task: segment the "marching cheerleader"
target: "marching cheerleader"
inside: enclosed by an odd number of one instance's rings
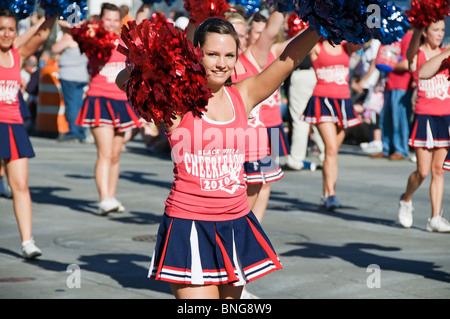
[[[450,96],[449,73],[448,69],[441,69],[442,61],[450,55],[450,46],[446,49],[441,47],[445,32],[445,21],[438,21],[430,24],[422,29],[415,29],[408,51],[408,58],[413,76],[417,84],[417,97],[415,105],[415,114],[410,133],[409,146],[415,148],[417,160],[417,169],[409,177],[405,193],[401,197],[399,203],[398,218],[401,225],[407,228],[411,227],[413,223],[413,215],[412,196],[431,171],[430,193],[431,207],[431,216],[428,220],[426,230],[432,232],[450,232],[450,224],[442,215],[442,202],[444,190],[444,171],[443,167],[450,144]]]
[[[109,59],[102,67],[98,59],[89,57],[89,65],[92,70],[97,70],[92,76],[86,98],[77,118],[76,124],[85,127],[90,127],[97,149],[97,158],[95,168],[95,178],[100,200],[98,210],[98,215],[105,215],[111,212],[122,212],[126,209],[115,197],[120,171],[120,156],[124,143],[125,132],[141,126],[139,118],[128,101],[125,93],[118,89],[114,82],[119,71],[124,68],[126,57],[114,49]],[[104,3],[101,9],[100,18],[106,31],[111,31],[118,34],[121,26],[120,9],[112,4]],[[115,44],[119,45],[119,38]]]
[[[249,116],[248,123],[250,131],[254,132],[256,139],[248,143],[246,162],[244,164],[244,175],[247,185],[247,191],[250,207],[260,223],[263,218],[270,196],[270,183],[281,179],[285,175],[272,155],[287,152],[288,144],[283,130],[278,127],[282,123],[280,107],[280,89],[278,88],[271,96],[253,109]],[[231,79],[236,83],[246,78],[259,73],[275,60],[275,55],[271,49],[275,39],[284,21],[284,17],[282,13],[276,11],[271,14],[268,20],[264,19],[253,20],[249,21],[252,26],[249,33],[254,35],[248,37],[250,40],[245,51],[239,55],[235,70]],[[280,145],[282,152],[271,153],[270,132],[274,132],[275,145]],[[266,124],[276,123],[273,128]],[[263,18],[260,14],[255,14]],[[283,138],[279,138],[280,134]]]
[[[6,167],[6,173],[12,194],[14,211],[17,221],[22,242],[22,253],[24,258],[31,259],[41,255],[41,251],[35,244],[32,234],[32,204],[28,184],[28,159],[35,156],[34,152],[24,125],[20,109],[19,94],[21,79],[20,71],[23,62],[35,52],[49,37],[55,18],[47,18],[35,33],[27,42],[16,49],[13,44],[17,34],[17,21],[15,15],[11,11],[2,9],[0,13],[0,142],[0,159]]]
[[[246,152],[244,143],[233,137],[233,141],[227,141],[226,131],[246,131],[248,116],[253,108],[272,94],[312,48],[319,38],[316,32],[308,30],[293,40],[280,57],[262,72],[232,85],[230,81],[238,56],[239,38],[230,22],[218,18],[210,18],[199,25],[194,36],[194,46],[199,46],[204,52],[201,62],[206,72],[207,85],[213,92],[201,117],[194,117],[192,112],[177,116],[172,125],[166,127],[171,145],[175,168],[175,179],[166,204],[150,269],[151,278],[170,282],[173,293],[178,298],[240,298],[242,287],[246,283],[282,267],[269,241],[249,206],[246,193],[246,186],[243,176],[243,166]],[[127,77],[125,69],[119,75],[117,82],[120,88]],[[215,131],[215,141],[211,144],[208,134]],[[197,130],[201,135],[193,136]]]
[[[349,66],[350,56],[356,48],[349,43],[333,46],[326,40],[318,43],[311,52],[310,55],[317,79],[313,94],[301,118],[311,124],[316,125],[325,145],[325,155],[322,174],[323,180],[323,193],[321,200],[327,210],[333,210],[342,206],[337,199],[335,190],[338,174],[338,166],[337,159],[339,149],[345,137],[345,129],[361,124],[362,122],[354,110],[350,99],[349,76]]]

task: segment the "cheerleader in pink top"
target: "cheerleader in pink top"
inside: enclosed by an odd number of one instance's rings
[[[310,99],[301,119],[311,124],[316,125],[323,140],[325,145],[325,158],[323,164],[323,194],[321,198],[322,202],[327,210],[333,210],[342,206],[338,201],[336,197],[335,187],[338,175],[338,166],[337,161],[338,151],[345,137],[345,129],[361,124],[362,122],[354,110],[350,99],[349,76],[349,69],[350,55],[356,48],[348,43],[332,46],[329,42],[325,40],[316,45],[310,55],[317,79],[317,83]]]
[[[272,94],[296,66],[294,61],[301,61],[320,38],[315,32],[308,30],[291,42],[281,57],[260,73],[232,85],[230,79],[237,61],[239,38],[231,23],[220,18],[210,18],[198,26],[194,38],[194,45],[199,45],[204,54],[201,62],[206,72],[208,87],[213,91],[201,118],[195,117],[190,113],[177,117],[171,126],[165,126],[172,149],[175,178],[168,198],[149,272],[151,278],[168,281],[176,298],[240,298],[243,285],[282,267],[274,250],[258,221],[251,211],[247,200],[246,185],[243,176],[243,166],[246,156],[246,145],[242,136],[247,128],[247,118],[253,108]],[[120,88],[128,77],[125,69],[119,75],[117,83]],[[215,138],[211,140],[212,133]]]
[[[32,203],[27,181],[28,175],[28,158],[34,157],[34,152],[24,125],[20,109],[19,94],[21,79],[20,72],[23,62],[35,52],[47,39],[50,34],[55,18],[49,18],[43,21],[36,33],[24,44],[16,50],[13,45],[17,35],[17,21],[15,15],[11,11],[1,9],[0,14],[0,160],[5,166],[9,184],[12,192],[14,213],[16,217],[22,242],[22,253],[24,258],[31,259],[41,255],[41,251],[35,244],[32,235]]]
[[[426,231],[450,232],[450,224],[442,215],[442,202],[444,191],[444,165],[450,144],[450,86],[448,69],[441,69],[442,61],[450,55],[450,46],[445,49],[441,47],[445,32],[445,21],[438,21],[430,24],[422,30],[415,30],[408,51],[408,58],[413,76],[417,85],[417,97],[415,105],[415,114],[410,133],[409,145],[415,149],[417,158],[417,169],[409,177],[405,193],[401,197],[399,203],[398,218],[401,225],[407,228],[411,227],[413,223],[413,215],[412,196],[431,171],[432,178],[430,184],[431,216],[428,220],[426,227]]]
[[[244,165],[244,174],[247,184],[247,191],[250,207],[261,223],[270,197],[270,183],[281,179],[285,175],[276,160],[277,157],[287,155],[289,146],[284,131],[279,127],[282,123],[280,105],[280,89],[278,88],[271,96],[253,109],[248,118],[249,129],[255,133],[256,139],[248,144],[247,159]],[[275,39],[285,19],[282,13],[274,11],[268,19],[258,13],[253,16],[250,22],[249,40],[244,51],[239,56],[235,71],[232,76],[232,81],[236,83],[246,78],[257,74],[270,65],[276,58],[272,51]],[[239,19],[234,15],[233,26],[238,30]],[[281,54],[282,49],[274,52]],[[271,152],[273,144],[275,152]]]
[[[99,70],[97,74],[92,74],[86,99],[79,113],[76,124],[81,126],[90,127],[97,149],[97,159],[95,167],[95,178],[100,200],[97,213],[101,215],[106,215],[111,212],[122,212],[126,209],[115,197],[120,170],[120,156],[124,143],[125,132],[142,125],[139,118],[133,109],[124,92],[118,89],[115,83],[116,76],[125,66],[126,57],[114,49],[110,58],[105,65],[99,67],[99,60],[89,59],[90,70]],[[103,2],[100,17],[106,31],[112,31],[118,34],[121,25],[120,10],[117,6]]]

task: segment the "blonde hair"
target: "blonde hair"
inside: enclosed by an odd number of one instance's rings
[[[227,12],[225,15],[226,20],[230,22],[232,24],[243,24],[247,27],[248,24],[246,20],[240,13],[236,12]]]

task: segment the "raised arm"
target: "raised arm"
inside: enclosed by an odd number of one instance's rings
[[[16,37],[14,41],[14,45],[17,50],[19,48],[28,42],[34,35],[40,27],[44,22],[46,17],[42,17],[39,19],[29,28],[22,34],[21,35]]]
[[[266,25],[257,41],[249,46],[247,50],[249,51],[255,60],[262,69],[265,66],[272,46],[283,24],[284,20],[284,15],[278,11],[274,11],[270,16],[267,21]]]
[[[417,62],[417,57],[416,57],[419,50],[420,45],[420,41],[422,34],[423,30],[415,29],[410,43],[407,52],[407,58],[409,66],[410,71],[415,71]]]
[[[38,30],[30,37],[29,41],[18,48],[21,58],[21,66],[24,61],[30,56],[35,53],[42,44],[47,40],[50,35],[53,26],[56,19],[56,17],[50,17],[45,20],[40,26]]]
[[[440,72],[442,63],[444,60],[450,56],[450,45],[448,45],[444,51],[443,51],[438,55],[430,59],[423,64],[420,68],[418,72],[418,75],[420,79],[429,79],[436,75],[436,74]]]
[[[277,60],[276,60],[262,72],[257,75],[248,78],[236,84],[236,86],[240,92],[245,104],[248,114],[252,108],[270,96],[283,82],[288,76],[301,62],[309,53],[314,46],[319,41],[320,37],[315,31],[308,29],[296,37],[288,44],[286,48]]]

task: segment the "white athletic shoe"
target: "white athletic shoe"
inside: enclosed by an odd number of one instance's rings
[[[406,228],[410,228],[412,226],[413,222],[413,215],[412,213],[414,209],[412,205],[412,201],[406,202],[400,199],[399,204],[398,215],[398,219],[401,225]]]
[[[450,225],[449,221],[440,215],[432,218],[429,218],[426,226],[426,230],[430,232],[450,232]]]
[[[115,197],[111,199],[116,202],[118,206],[118,209],[115,211],[114,212],[122,213],[125,212],[125,208],[123,204],[118,200]]]
[[[33,259],[37,257],[42,255],[42,251],[36,246],[33,238],[31,238],[31,239],[22,243],[22,254],[25,259]]]
[[[103,216],[104,216],[111,212],[116,211],[119,209],[119,203],[113,199],[111,198],[107,198],[105,199],[99,203],[98,208],[97,214]]]

